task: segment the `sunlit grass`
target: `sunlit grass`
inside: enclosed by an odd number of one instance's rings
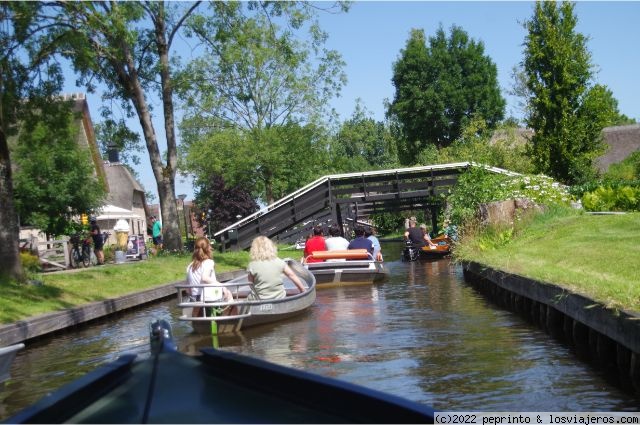
[[[516,227],[513,237],[505,241],[499,241],[499,230],[487,229],[470,237],[456,249],[455,258],[476,261],[503,270],[539,280],[554,283],[599,301],[610,307],[640,311],[640,282],[638,278],[640,266],[640,214],[636,213],[621,215],[592,215],[572,213],[565,211],[553,211],[537,216],[523,227]]]
[[[63,272],[39,274],[33,276],[33,280],[38,281],[43,285],[26,285],[8,281],[2,288],[4,292],[0,298],[0,324],[11,323],[25,318],[120,296],[178,281],[184,280],[187,266],[191,260],[191,253],[172,253],[165,254],[142,261],[129,262],[122,264],[108,264],[103,266]],[[214,251],[214,257],[216,273],[245,269],[249,261],[249,253],[245,251],[220,253]],[[279,247],[280,258],[290,257],[296,259],[301,258],[301,252],[284,245]]]

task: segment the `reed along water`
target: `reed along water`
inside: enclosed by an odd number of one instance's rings
[[[125,353],[138,353],[142,359],[149,356],[148,339],[149,323],[155,318],[167,319],[172,323],[174,338],[180,351],[197,356],[198,349],[211,346],[264,359],[279,364],[351,382],[429,405],[438,410],[525,411],[637,411],[640,400],[614,387],[601,373],[577,358],[570,349],[511,312],[500,309],[464,282],[461,268],[448,260],[400,262],[400,244],[382,244],[390,279],[381,284],[318,289],[315,304],[310,311],[290,320],[248,329],[237,335],[215,337],[194,335],[189,323],[177,321],[179,313],[174,300],[163,302],[49,338],[27,343],[27,348],[19,353],[11,369],[12,379],[0,387],[0,421],[62,385]]]

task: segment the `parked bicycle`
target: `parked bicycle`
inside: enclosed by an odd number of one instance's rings
[[[91,265],[91,239],[89,236],[81,234],[75,234],[70,236],[70,242],[72,246],[71,251],[71,266],[74,268],[78,268],[82,266],[87,267]]]

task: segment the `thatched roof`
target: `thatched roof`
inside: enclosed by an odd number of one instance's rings
[[[622,161],[634,152],[640,150],[640,124],[633,124],[622,126],[608,127],[603,130],[604,141],[608,147],[606,153],[596,160],[596,165],[601,172],[606,172],[610,165]]]
[[[144,197],[144,189],[140,184],[133,176],[127,167],[120,163],[111,163],[105,160],[104,167],[110,190],[107,199],[107,203],[131,210],[132,209],[134,200],[134,192],[140,192]]]
[[[606,147],[606,152],[596,160],[595,164],[600,172],[606,172],[610,165],[622,161],[634,152],[640,150],[640,123],[630,125],[607,127],[602,131],[603,136]],[[512,146],[517,146],[528,143],[533,134],[533,130],[527,128],[497,129],[489,140],[491,145],[501,142],[506,143]]]

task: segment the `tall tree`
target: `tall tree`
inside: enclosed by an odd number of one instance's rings
[[[399,60],[393,66],[394,98],[388,109],[388,115],[401,125],[403,136],[398,148],[400,159],[403,164],[414,164],[419,152],[431,144],[441,147],[447,146],[459,137],[463,129],[474,116],[482,116],[491,129],[503,118],[505,102],[501,95],[497,79],[497,68],[491,59],[484,54],[484,43],[473,41],[462,28],[453,25],[448,36],[440,26],[434,37],[430,37],[428,47],[423,30],[413,29]]]
[[[9,136],[15,133],[19,114],[18,109],[29,81],[27,68],[20,59],[19,50],[20,44],[18,40],[21,30],[21,24],[8,3],[2,2],[0,6],[0,172],[0,238],[0,281],[9,278],[20,280],[24,277],[19,254],[19,225],[17,211],[15,207],[12,168],[9,146]]]
[[[60,235],[65,233],[72,218],[100,206],[104,198],[105,190],[103,183],[98,180],[90,150],[78,143],[78,122],[69,103],[62,100],[51,103],[51,99],[43,99],[37,104],[31,101],[32,109],[25,111],[21,117],[21,125],[16,144],[12,148],[13,156],[16,169],[14,176],[16,191],[15,199],[22,224],[29,224],[43,230],[49,235]]]
[[[238,220],[238,216],[245,217],[253,213],[258,210],[258,206],[251,194],[240,186],[228,186],[225,182],[223,177],[219,175],[211,175],[207,182],[201,182],[200,188],[196,195],[196,203],[201,210],[205,212],[205,216],[199,219],[201,226],[207,226],[207,233],[214,234],[217,230],[222,229]]]
[[[14,177],[9,142],[10,137],[17,135],[20,124],[24,124],[27,117],[24,112],[35,109],[40,100],[49,99],[60,91],[62,79],[60,69],[47,54],[34,55],[43,41],[34,34],[35,17],[42,4],[37,2],[0,2],[0,206],[0,283],[6,278],[22,280],[24,276],[19,255],[19,222],[15,200]]]
[[[188,16],[196,9],[199,3],[170,3],[162,1],[124,2],[59,2],[45,3],[45,12],[39,18],[59,47],[58,52],[69,58],[80,75],[80,81],[92,90],[95,81],[103,83],[107,88],[106,96],[121,101],[124,108],[139,119],[157,186],[163,223],[164,246],[171,250],[182,249],[175,192],[175,179],[177,168],[177,145],[175,127],[171,54],[173,42]],[[155,94],[160,99],[166,144],[166,153],[161,151],[160,142],[153,123],[154,114],[151,99]]]
[[[538,171],[548,174],[568,184],[584,182],[596,176],[593,161],[603,150],[601,131],[603,127],[623,120],[617,109],[617,104],[610,91],[603,86],[596,85],[592,87],[592,68],[591,55],[587,47],[588,38],[576,31],[577,20],[572,3],[538,2],[535,6],[533,18],[524,24],[528,32],[525,41],[525,56],[523,66],[527,98],[527,124],[535,131],[531,142],[531,155]]]
[[[273,202],[282,184],[282,167],[286,159],[305,154],[294,149],[301,128],[308,132],[325,113],[328,100],[338,93],[344,82],[343,62],[337,52],[323,48],[326,37],[315,21],[315,6],[305,3],[278,2],[274,4],[265,3],[261,9],[254,9],[252,3],[224,3],[225,14],[220,12],[221,6],[215,3],[211,6],[219,11],[206,17],[198,16],[190,21],[190,28],[203,43],[204,55],[192,62],[183,74],[184,89],[182,93],[187,109],[181,130],[187,145],[195,143],[204,137],[212,141],[220,138],[214,135],[231,131],[241,135],[236,142],[250,145],[236,149],[256,152],[250,173],[255,175],[262,199],[269,203]],[[305,41],[295,35],[307,23],[310,31],[309,36]],[[221,171],[230,183],[229,167]],[[282,141],[291,141],[291,146],[283,146]]]
[[[366,109],[358,102],[350,119],[342,123],[337,133],[331,154],[334,158],[333,163],[343,163],[342,168],[335,170],[340,172],[363,171],[387,168],[393,168],[398,164],[395,139],[387,125],[383,122],[376,121],[368,115]]]

